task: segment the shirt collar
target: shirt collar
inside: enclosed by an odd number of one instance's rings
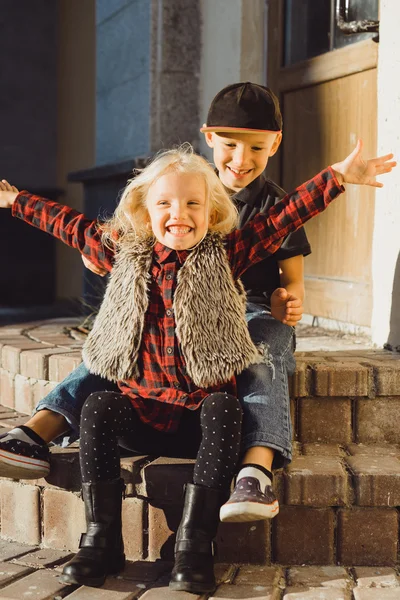
[[[262,191],[264,187],[265,183],[265,171],[260,175],[253,181],[249,185],[237,192],[232,195],[231,198],[234,202],[238,202],[246,204],[252,207],[257,202],[258,196]]]
[[[184,263],[188,255],[188,250],[181,251],[177,251],[167,247],[160,242],[156,242],[154,246],[154,250],[153,255],[156,261],[160,264],[178,261],[182,264]]]
[[[251,207],[256,203],[258,195],[263,190],[265,183],[266,176],[265,171],[253,181],[249,185],[237,192],[231,195],[231,199],[235,202],[245,203]],[[219,176],[218,170],[215,167],[215,173]]]

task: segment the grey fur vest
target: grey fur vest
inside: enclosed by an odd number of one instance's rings
[[[179,271],[173,301],[177,337],[186,365],[187,372],[196,386],[205,388],[226,382],[246,368],[249,364],[261,362],[261,356],[250,337],[245,319],[246,296],[241,281],[234,282],[221,235],[209,233],[198,247],[192,250]],[[103,300],[92,330],[87,339],[83,351],[84,362],[91,372],[113,381],[137,379],[140,375],[137,363],[149,300],[148,294],[153,251],[152,242],[135,241],[133,237],[123,244],[117,256]]]

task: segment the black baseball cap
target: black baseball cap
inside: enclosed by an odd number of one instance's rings
[[[229,85],[221,90],[215,97],[211,103],[207,118],[207,124],[199,130],[204,133],[211,132],[281,132],[283,122],[278,100],[274,93],[267,87],[249,82],[242,82]]]

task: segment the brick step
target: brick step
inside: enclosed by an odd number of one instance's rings
[[[287,469],[276,472],[274,486],[281,505],[280,515],[272,521],[220,525],[217,542],[219,549],[218,560],[224,562],[243,562],[255,564],[269,564],[273,562],[289,565],[307,564],[378,565],[397,566],[398,532],[398,508],[400,504],[400,450],[399,446],[296,444],[296,457]],[[79,449],[77,445],[66,449],[52,447],[52,471],[47,479],[20,482],[0,478],[1,512],[1,534],[3,538],[61,550],[76,551],[81,532],[85,531],[84,508],[80,495]],[[173,560],[174,535],[181,517],[184,483],[191,480],[194,461],[138,456],[121,458],[121,474],[126,484],[126,497],[123,502],[123,525],[127,556],[132,560]]]
[[[276,565],[270,566],[239,565],[232,563],[220,564],[216,565],[217,590],[211,595],[190,595],[191,600],[203,600],[215,598],[275,600],[362,600],[398,600],[400,596],[400,580],[396,569],[376,566],[372,567],[352,566],[346,568],[332,565],[288,567]],[[0,597],[6,599],[16,599],[32,597],[32,589],[36,600],[47,600],[51,598],[67,598],[73,600],[116,600],[132,600],[139,597],[144,600],[189,600],[189,594],[169,590],[168,585],[171,563],[164,561],[146,562],[140,561],[128,562],[124,571],[117,577],[109,577],[102,588],[90,588],[83,586],[71,586],[62,583],[59,578],[63,565],[70,557],[69,553],[1,541],[0,546]]]
[[[296,457],[288,469],[277,473],[275,484],[281,507],[280,516],[273,521],[244,524],[222,524],[219,533],[219,560],[265,564],[276,562],[287,564],[397,565],[399,486],[400,359],[398,355],[380,350],[361,351],[297,353],[297,370],[290,383]],[[34,323],[0,329],[1,370],[0,375],[0,428],[0,432],[25,422],[34,405],[79,363],[82,340],[75,339],[66,327],[74,321],[57,320],[53,322]],[[53,471],[47,480],[20,482],[1,480],[0,485],[2,514],[1,535],[10,539],[62,550],[75,551],[80,533],[85,530],[83,504],[79,496],[80,482],[77,447],[62,450],[53,448]],[[135,457],[121,460],[122,474],[127,484],[127,496],[123,504],[124,532],[128,557],[134,560],[172,559],[173,534],[180,520],[183,482],[190,480],[193,461],[176,461],[150,457]]]
[[[400,355],[382,350],[364,350],[359,352],[350,350],[345,352],[296,352],[297,369],[290,381],[291,411],[295,439],[302,443],[319,443],[348,444],[352,442],[363,443],[382,443],[395,444],[399,441],[397,424],[400,418]],[[82,340],[73,337],[67,328],[77,321],[63,319],[52,322],[0,328],[0,403],[9,409],[29,415],[36,404],[80,363]]]

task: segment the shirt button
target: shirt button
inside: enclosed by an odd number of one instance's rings
[[[167,347],[166,351],[168,352],[166,353],[171,355],[173,352],[173,348],[171,347]]]
[[[166,311],[166,315],[169,317],[171,316],[173,311],[171,309],[167,309]]]
[[[166,277],[167,280],[170,280],[174,277],[170,274],[167,274]]]

